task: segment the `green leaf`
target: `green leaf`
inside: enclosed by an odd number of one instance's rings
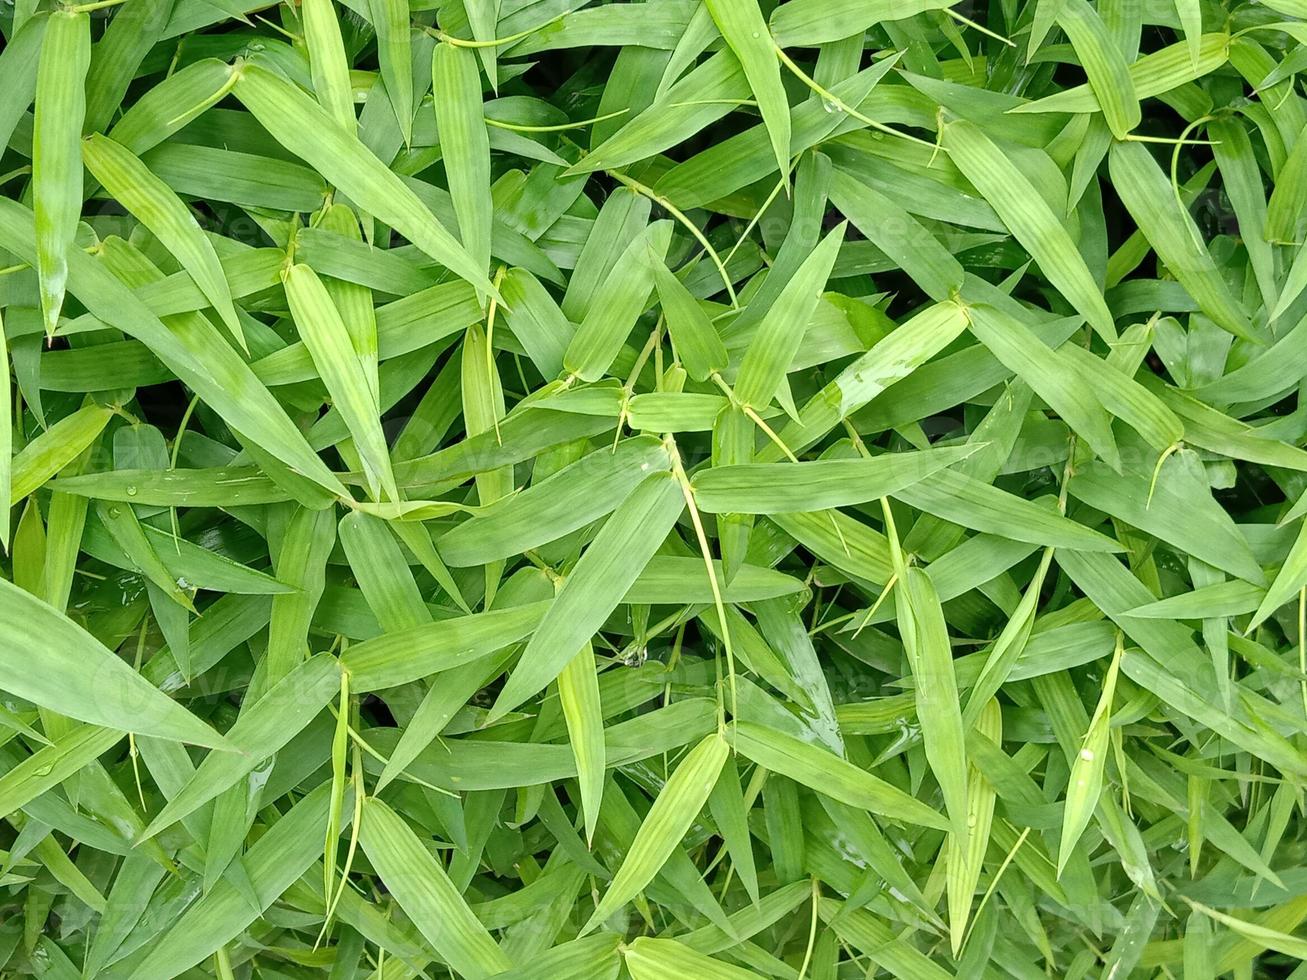
[[[1262,623],[1274,612],[1299,594],[1302,588],[1307,585],[1307,522],[1300,529],[1289,552],[1274,579],[1259,603],[1249,626],[1250,630]]]
[[[130,977],[164,980],[180,975],[224,947],[255,921],[295,882],[322,853],[321,829],[326,821],[329,787],[324,783],[299,800],[258,839],[241,859],[248,887],[240,888],[225,878],[183,910],[176,908],[171,927],[147,947],[147,955],[131,965]]]
[[[10,376],[8,346],[4,333],[3,318],[0,317],[0,453],[0,539],[5,551],[9,550],[11,513],[15,502],[12,491],[13,455],[13,402]]]
[[[143,832],[142,839],[148,839],[173,823],[187,816],[247,775],[302,730],[327,703],[339,688],[340,665],[330,654],[319,654],[302,663],[245,709],[226,735],[226,740],[237,752],[211,752],[195,770],[194,774],[155,817]]]
[[[61,9],[49,17],[42,44],[35,91],[36,104],[32,140],[32,166],[36,228],[35,247],[40,289],[40,301],[47,337],[55,335],[68,283],[67,252],[74,242],[82,200],[81,131],[86,109],[85,81],[90,59],[90,19],[88,13]]]
[[[661,260],[669,245],[672,227],[670,221],[654,222],[629,243],[614,265],[609,275],[595,292],[593,300],[567,348],[563,363],[568,372],[584,381],[593,382],[603,377],[620,351],[622,344],[645,309],[654,284],[653,260]]]
[[[784,180],[788,175],[791,137],[791,127],[788,101],[780,76],[780,64],[776,56],[768,27],[755,0],[706,0],[707,9],[730,49],[738,58],[758,105],[769,134],[778,167]]]
[[[927,308],[897,328],[846,367],[802,407],[797,422],[790,423],[780,433],[782,442],[794,452],[799,452],[813,444],[888,388],[906,377],[953,341],[967,327],[967,320],[961,307],[952,302],[944,302]],[[774,462],[782,456],[776,446],[765,446],[758,452],[760,462]]]
[[[1100,16],[1085,0],[1061,0],[1057,16],[1058,23],[1066,32],[1089,78],[1089,83],[1097,99],[1109,128],[1116,139],[1123,140],[1141,122],[1141,112],[1127,64]]]
[[[1110,538],[1058,514],[1052,510],[966,476],[955,470],[943,469],[919,483],[897,491],[894,496],[923,511],[973,529],[1035,544],[1097,552],[1121,551],[1122,546]]]
[[[258,63],[247,63],[238,70],[234,92],[254,117],[288,150],[310,163],[331,183],[341,188],[357,205],[377,219],[401,232],[427,255],[473,285],[491,294],[495,294],[484,270],[431,213],[415,194],[353,135],[291,83]]]
[[[463,246],[483,269],[490,261],[493,208],[490,174],[490,144],[483,116],[481,87],[475,54],[466,48],[444,43],[435,46],[432,66],[434,105],[439,130],[441,150]]]
[[[813,0],[791,0],[776,9],[771,18],[771,27],[778,43],[786,47],[825,44],[858,35],[879,22],[900,20],[913,17],[926,11],[941,9],[952,5],[946,0]]]
[[[581,791],[581,803],[585,818],[587,842],[592,842],[600,809],[606,764],[603,731],[603,716],[594,655],[591,645],[587,643],[562,670],[557,679],[559,698],[574,754]]]
[[[964,942],[972,905],[988,848],[997,794],[995,789],[973,762],[968,766],[967,781],[968,802],[966,831],[963,837],[950,835],[947,859],[947,879],[946,884],[949,919],[950,941],[956,958]],[[976,731],[997,744],[1001,744],[1002,715],[997,701],[991,699],[980,709]]]
[[[362,461],[373,497],[378,499],[383,495],[397,501],[398,494],[384,435],[376,411],[370,383],[357,357],[349,331],[326,288],[311,268],[302,264],[292,264],[284,270],[282,278],[292,317],[322,379],[354,438],[354,445]]]
[[[1072,851],[1092,817],[1100,794],[1108,749],[1109,727],[1122,649],[1119,644],[1106,674],[1101,695],[1082,744],[1072,764],[1064,807],[1058,859],[1058,872],[1060,876]]]
[[[1110,473],[1100,464],[1088,463],[1069,483],[1070,492],[1078,499],[1135,526],[1255,585],[1263,582],[1262,571],[1237,525],[1214,502],[1202,464],[1194,451],[1185,449],[1168,456],[1155,476],[1145,457],[1121,475]]]
[[[1120,455],[1111,431],[1111,420],[1096,395],[1095,376],[1084,371],[1086,364],[1074,365],[1071,360],[1048,348],[1018,320],[990,307],[976,306],[969,310],[971,331],[1003,364],[1024,381],[1080,435],[1108,465],[1117,470],[1121,467]],[[1105,367],[1098,373],[1106,374],[1109,369]]]
[[[496,701],[491,714],[501,716],[541,689],[560,672],[577,650],[596,633],[654,554],[686,505],[680,485],[667,471],[647,476],[611,515],[564,582]]]
[[[232,748],[228,741],[164,694],[70,619],[7,581],[0,581],[0,689],[70,717],[99,726],[224,750]],[[42,669],[32,671],[29,659],[33,650],[41,650]]]
[[[693,976],[709,980],[745,980],[757,974],[703,954],[674,939],[640,936],[624,951],[623,960],[634,980],[672,980],[680,977]]]
[[[812,316],[831,271],[844,236],[845,225],[841,224],[814,249],[763,315],[738,371],[734,387],[736,398],[743,404],[760,409],[766,407],[774,396],[803,340],[803,327]]]
[[[405,144],[411,143],[414,111],[413,94],[412,47],[409,4],[401,0],[367,0],[366,13],[373,26],[377,40],[378,57],[388,100],[393,110]]]
[[[351,673],[351,687],[358,692],[394,687],[441,671],[460,667],[468,661],[484,657],[525,637],[539,625],[549,605],[539,602],[523,606],[496,610],[428,623],[389,633],[351,646],[341,659],[342,666]]]
[[[435,950],[459,973],[472,979],[492,976],[510,969],[513,964],[474,914],[440,865],[400,815],[379,799],[369,798],[364,807],[360,839],[364,851],[391,893],[410,919]]]
[[[70,288],[96,317],[148,343],[154,354],[214,406],[227,423],[320,486],[337,493],[344,489],[304,440],[280,406],[230,347],[203,317],[170,318],[166,326],[134,294],[92,258],[73,248],[68,252]],[[18,204],[0,199],[0,242],[26,256],[34,254],[30,244],[32,215]]]
[[[342,128],[352,132],[356,124],[353,90],[349,75],[349,66],[339,22],[331,0],[305,0],[301,7],[306,43],[308,49],[314,93],[319,103]]]
[[[1181,208],[1170,190],[1170,185],[1143,144],[1130,142],[1115,144],[1109,156],[1109,165],[1115,188],[1149,244],[1174,276],[1215,323],[1236,336],[1257,343],[1262,343],[1225,283],[1187,210]]]
[[[111,410],[98,404],[88,404],[59,421],[25,446],[10,462],[10,504],[20,502],[76,460],[101,434],[113,414]]]
[[[732,744],[743,755],[765,768],[782,774],[840,802],[895,820],[943,829],[948,827],[947,821],[935,811],[906,793],[825,749],[785,734],[748,722],[735,722],[732,731]]]
[[[442,556],[453,566],[470,566],[516,555],[556,540],[613,512],[652,471],[669,471],[669,458],[661,441],[648,435],[621,441],[615,450],[597,449],[532,486],[494,504],[442,535],[437,545]]]
[[[734,512],[767,514],[830,508],[868,502],[897,492],[972,454],[975,447],[963,446],[927,450],[922,452],[889,454],[867,459],[833,459],[794,463],[747,464],[714,467],[697,473],[692,481],[696,504],[709,513]]]
[[[611,883],[581,933],[587,934],[605,921],[646,887],[678,846],[705,803],[731,751],[721,732],[706,737],[687,754],[664,784],[638,831]]]
[[[223,270],[213,246],[188,208],[165,183],[156,176],[129,150],[109,138],[94,134],[81,143],[81,153],[88,170],[124,208],[150,230],[178,261],[218,314],[233,337],[248,351],[247,345]]]
[[[1012,234],[1039,264],[1048,279],[1104,340],[1113,341],[1117,335],[1112,315],[1075,244],[1066,231],[1062,217],[1055,214],[1029,179],[995,143],[975,124],[963,119],[945,124],[940,141],[960,171],[992,205]]]
[[[900,632],[917,689],[917,712],[928,762],[940,786],[954,837],[963,838],[968,832],[968,785],[965,740],[950,640],[942,607],[930,572],[914,566],[907,568],[896,609]]]
[[[0,776],[0,813],[8,816],[66,780],[109,750],[124,737],[125,732],[88,725],[78,725],[71,728],[56,742],[42,747]]]
[[[677,353],[692,378],[703,381],[724,370],[728,364],[727,351],[710,318],[701,305],[678,278],[669,271],[660,256],[650,255],[650,262],[659,299],[664,311],[668,330]]]

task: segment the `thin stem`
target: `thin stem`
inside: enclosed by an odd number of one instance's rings
[[[633,390],[640,374],[647,363],[655,348],[661,341],[663,318],[660,316],[643,348],[639,354],[631,371],[628,375],[624,386],[629,393]]]
[[[786,179],[782,177],[756,212],[726,256],[724,262],[728,265],[736,252],[742,245],[786,185]]]
[[[727,655],[728,675],[732,704],[732,717],[738,717],[738,698],[733,649],[725,613],[724,602],[717,578],[708,541],[694,497],[692,487],[683,467],[679,452],[670,433],[667,438],[674,474],[680,485],[704,559],[721,631],[722,639]]]
[[[606,171],[609,175],[632,190],[647,197],[670,213],[692,234],[712,260],[721,278],[731,302],[732,307],[738,308],[739,304],[733,285],[721,258],[703,233],[679,208],[647,186],[631,177],[616,171]]]
[[[1146,510],[1150,509],[1155,489],[1163,467],[1168,458],[1175,452],[1181,448],[1181,443],[1175,443],[1168,447],[1161,453],[1153,471],[1150,481],[1149,488],[1146,500]]]
[[[515,43],[561,20],[575,10],[571,9],[561,12],[555,17],[541,25],[501,38],[496,38],[480,41],[461,38],[449,34],[441,30],[429,27],[422,27],[425,32],[438,40],[456,47],[470,48],[474,49],[495,47]]]
[[[1183,137],[1167,137],[1138,134],[1127,134],[1122,140],[1127,141],[1167,145],[1186,146],[1206,145],[1211,146],[1220,145],[1220,141],[1204,140],[1188,140]],[[1193,122],[1186,128],[1191,128],[1202,120]]]
[[[805,84],[822,98],[824,102],[877,130],[934,149],[934,145],[917,137],[867,117],[822,86],[802,70],[784,51],[779,45],[774,44],[774,49],[782,63]]]
[[[385,765],[390,764],[390,759],[369,744],[351,724],[347,729],[351,740],[367,754]],[[446,796],[457,798],[458,794],[444,788],[423,780],[407,770],[402,770],[406,779],[426,788]]]
[[[1298,650],[1300,675],[1307,675],[1307,587],[1300,588],[1298,608]],[[1305,714],[1307,714],[1307,677],[1299,681]]]
[[[1027,826],[1022,831],[991,880],[975,913],[971,918],[970,925],[962,944],[963,949],[966,945],[979,919],[982,912],[994,891],[1000,879],[1031,831]]]
[[[111,7],[120,5],[128,1],[126,0],[96,0],[92,2],[63,8],[71,12],[76,13],[90,12]]]
[[[1175,201],[1182,212],[1188,212],[1182,197],[1178,174],[1178,169],[1180,152],[1183,146],[1188,145],[1186,137],[1199,126],[1214,119],[1212,115],[1205,115],[1189,123],[1182,132],[1180,137],[1175,141],[1170,163],[1170,181]],[[1191,229],[1191,235],[1197,245],[1202,245]],[[1148,141],[1161,142],[1160,138],[1145,140],[1141,138],[1140,141]]]
[[[732,388],[718,373],[714,372],[712,379],[723,391],[733,404],[738,405],[742,412],[757,425],[764,433],[783,453],[789,461],[797,463],[798,459],[781,438],[757,412],[753,407],[738,401]]]
[[[757,107],[757,100],[747,99],[701,99],[699,100],[687,100],[668,104],[667,108],[696,106],[701,105],[723,105],[746,106]]]
[[[898,581],[898,574],[894,573],[887,582],[878,597],[868,611],[854,633],[853,638],[856,639],[861,632],[870,622],[873,617],[890,593],[893,587]]]
[[[494,365],[493,333],[498,305],[497,299],[502,281],[506,272],[506,267],[501,265],[497,271],[493,283],[494,291],[490,297],[487,313],[486,354],[486,364],[488,391],[493,393],[496,386],[497,376]],[[502,445],[498,413],[492,403],[493,424],[497,443]]]
[[[805,953],[798,974],[797,980],[804,980],[810,965],[815,946],[819,918],[818,911],[821,892],[819,879],[813,875],[811,879],[811,902],[812,906],[809,933]]]
[[[951,9],[945,8],[944,13],[963,25],[970,27],[985,35],[1006,45],[1014,48],[1018,46],[1010,39],[997,33]]]
[[[235,980],[235,976],[230,959],[229,955],[225,946],[220,946],[214,953],[215,972],[219,980]]]
[[[581,128],[624,115],[631,110],[624,108],[613,112],[582,121],[554,125],[534,126],[511,123],[486,117],[484,123],[493,127],[517,132],[542,133],[562,132],[568,130]]]
[[[904,556],[901,547],[892,511],[888,497],[880,497],[880,503],[892,560],[896,575],[902,576],[906,569]]]
[[[195,106],[167,121],[166,128],[171,129],[178,128],[219,102],[234,90],[241,77],[239,58],[237,63],[232,65],[229,77],[218,90],[203,99]]]

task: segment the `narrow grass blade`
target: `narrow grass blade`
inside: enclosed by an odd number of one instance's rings
[[[576,762],[581,791],[581,804],[585,819],[587,843],[593,840],[601,804],[606,765],[603,732],[603,714],[593,649],[588,642],[558,675],[558,692]]]
[[[345,419],[363,463],[374,499],[398,500],[398,493],[384,434],[377,416],[371,386],[355,351],[350,334],[323,283],[308,266],[296,263],[288,267],[282,277],[289,305],[301,338],[310,352],[336,407]]]
[[[344,129],[315,102],[285,79],[258,64],[250,63],[240,67],[234,93],[279,143],[314,166],[328,181],[342,189],[363,210],[402,233],[427,255],[488,294],[495,293],[486,273],[399,177],[385,167],[352,133]]]
[[[1237,337],[1262,343],[1219,273],[1188,211],[1181,208],[1171,191],[1169,183],[1143,144],[1131,142],[1115,144],[1109,156],[1109,165],[1115,187],[1146,239],[1176,278],[1214,322]]]

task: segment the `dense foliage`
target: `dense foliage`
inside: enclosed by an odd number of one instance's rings
[[[456,978],[779,980],[1305,976],[1307,717],[1307,136],[1305,0],[664,0],[99,0],[7,0],[0,12],[0,365],[0,975],[73,980]]]

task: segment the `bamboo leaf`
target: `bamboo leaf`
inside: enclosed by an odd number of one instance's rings
[[[32,148],[32,167],[36,224],[36,262],[39,276],[41,305],[47,337],[55,335],[68,283],[67,253],[75,238],[82,198],[82,177],[80,137],[86,110],[85,81],[90,59],[90,22],[88,13],[61,9],[49,18],[42,43],[36,82]]]
[[[733,726],[733,744],[739,752],[765,768],[782,774],[840,802],[893,819],[944,829],[948,824],[937,812],[900,790],[822,748],[752,723],[740,721]]]
[[[975,451],[973,447],[952,447],[855,460],[823,460],[795,463],[747,464],[714,467],[696,475],[692,483],[696,501],[702,509],[712,513],[731,512],[763,514],[820,509],[863,503],[893,494],[970,455]]]
[[[1115,340],[1117,333],[1112,316],[1100,291],[1059,217],[1049,207],[1030,181],[980,128],[965,119],[945,125],[941,137],[942,144],[965,176],[994,207],[1013,235],[1040,265],[1044,273],[1101,337],[1109,341]]]
[[[10,583],[0,579],[0,637],[0,688],[64,715],[100,726],[225,750],[232,748],[226,740],[159,690],[80,627],[54,609]],[[39,649],[43,665],[40,671],[31,670],[26,658]]]
[[[603,731],[603,715],[593,650],[588,642],[558,675],[558,692],[576,762],[581,789],[581,803],[585,817],[587,842],[592,841],[600,809],[606,764]]]
[[[706,0],[707,8],[723,38],[739,60],[768,130],[778,167],[784,179],[789,171],[791,127],[788,101],[780,77],[780,64],[775,54],[768,29],[761,12],[754,0]]]
[[[740,366],[734,386],[737,400],[758,409],[768,405],[782,381],[803,339],[802,325],[806,324],[815,309],[844,237],[845,225],[839,225],[814,249],[763,316]]]
[[[635,836],[622,863],[587,924],[582,928],[582,934],[590,932],[633,898],[648,885],[680,842],[705,803],[729,754],[729,745],[721,733],[706,737],[686,755],[666,782]]]
[[[494,293],[485,271],[430,212],[414,193],[352,134],[291,83],[263,66],[250,62],[239,69],[234,91],[251,113],[283,146],[315,167],[328,181],[342,188],[364,211],[401,232],[426,254],[478,288]]]
[[[917,689],[917,716],[921,725],[927,760],[940,786],[954,837],[963,839],[968,833],[968,802],[965,739],[953,663],[951,642],[937,592],[929,572],[915,566],[906,569],[902,598],[896,606],[900,630]]]
[[[481,267],[486,268],[490,261],[493,208],[490,175],[490,144],[483,116],[480,78],[475,54],[469,49],[442,42],[434,48],[432,69],[434,102],[442,152],[463,246]]]
[[[594,635],[651,558],[685,506],[680,487],[669,472],[648,475],[610,517],[563,584],[496,701],[493,714],[504,714],[554,679],[573,654],[566,652],[577,649]]]
[[[1085,0],[1061,0],[1057,17],[1059,25],[1065,30],[1089,77],[1089,81],[1109,127],[1116,140],[1124,139],[1141,121],[1141,112],[1125,59],[1114,43],[1108,28],[1098,14]]]
[[[1101,787],[1107,757],[1110,720],[1122,649],[1119,643],[1103,685],[1102,693],[1081,746],[1072,765],[1064,809],[1058,859],[1059,876],[1064,869],[1072,851],[1092,816]]]
[[[445,871],[399,815],[379,799],[371,798],[365,804],[360,838],[363,849],[390,891],[422,934],[452,967],[468,978],[488,977],[510,969],[513,965],[460,895]]]
[[[309,53],[314,92],[320,104],[342,128],[352,132],[356,124],[353,90],[349,75],[349,66],[339,22],[331,0],[307,0],[302,6],[305,40]]]
[[[1189,213],[1178,206],[1165,178],[1141,143],[1121,143],[1114,146],[1109,156],[1109,164],[1115,186],[1147,241],[1178,280],[1216,324],[1238,337],[1262,343],[1222,279]]]
[[[376,34],[381,73],[386,89],[386,93],[405,143],[411,143],[414,110],[413,99],[412,46],[410,30],[410,12],[408,4],[397,0],[367,0],[367,13]]]
[[[285,270],[282,277],[292,316],[336,407],[349,427],[366,472],[373,497],[397,500],[398,494],[384,435],[377,417],[370,384],[358,359],[348,330],[325,287],[312,269],[302,264],[292,264]]]
[[[175,193],[128,150],[107,137],[92,135],[81,143],[82,156],[90,173],[170,251],[217,312],[228,330],[243,348],[248,349],[227,282],[216,252],[191,212]]]
[[[339,689],[340,666],[335,658],[327,654],[320,654],[303,662],[244,710],[227,734],[226,740],[237,752],[211,752],[195,770],[190,779],[168,801],[142,833],[142,839],[148,839],[173,823],[184,818],[247,775],[304,728]]]

